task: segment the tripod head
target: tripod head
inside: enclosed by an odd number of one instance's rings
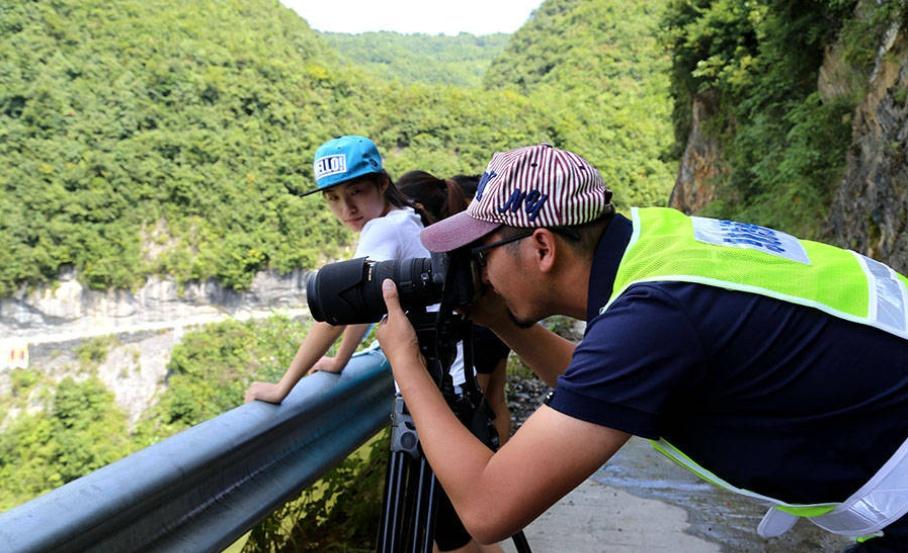
[[[465,304],[464,298],[470,298],[474,277],[473,268],[468,255],[450,255],[445,257],[444,274],[457,277],[445,279],[445,285],[441,291],[439,305],[408,310],[407,316],[415,331],[421,353],[426,363],[426,368],[451,410],[466,427],[485,444],[494,450],[498,448],[500,440],[493,423],[494,415],[476,381],[473,363],[472,330],[473,326],[457,309]],[[392,450],[404,450],[414,457],[419,455],[415,429],[402,400],[398,398],[395,404],[392,419]],[[454,387],[450,371],[457,354],[459,346],[462,347],[464,383]]]

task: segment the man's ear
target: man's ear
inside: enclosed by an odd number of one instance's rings
[[[544,273],[550,272],[554,266],[558,251],[557,244],[554,233],[547,229],[541,228],[535,230],[529,239],[532,245],[535,260],[540,271]]]

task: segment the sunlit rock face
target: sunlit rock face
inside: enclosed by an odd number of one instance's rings
[[[258,310],[287,308],[291,309],[304,308],[306,304],[305,291],[307,272],[301,269],[285,275],[269,272],[258,273],[248,291],[237,291],[225,288],[214,280],[179,285],[170,279],[150,278],[142,288],[135,291],[125,290],[96,291],[84,287],[73,273],[64,274],[56,284],[29,289],[24,287],[12,297],[0,300],[0,335],[22,337],[27,339],[50,334],[78,336],[112,333],[137,327],[151,328],[167,326],[171,321],[218,319],[227,316],[240,316]]]
[[[692,102],[692,114],[691,129],[680,165],[677,179],[669,200],[669,205],[688,214],[697,212],[714,199],[717,185],[726,173],[723,162],[721,140],[705,129],[711,117],[715,114],[717,107],[717,98],[713,92],[696,94]]]
[[[848,154],[847,166],[843,179],[834,196],[826,231],[830,241],[886,262],[902,273],[908,272],[908,147],[908,31],[895,25],[884,36],[876,59],[867,94],[855,112],[852,142]]]
[[[14,297],[0,300],[0,335],[27,349],[29,362],[23,367],[40,372],[45,384],[52,385],[68,377],[79,381],[96,375],[114,395],[118,405],[128,417],[130,427],[136,423],[144,411],[154,404],[166,386],[167,368],[174,346],[180,342],[184,332],[196,326],[229,318],[259,318],[277,312],[296,317],[307,316],[305,290],[308,273],[301,269],[285,275],[269,272],[258,273],[247,292],[230,290],[213,281],[180,285],[169,279],[151,278],[141,289],[97,291],[84,287],[73,273],[64,274],[55,285],[28,289],[23,287]],[[36,387],[25,405],[12,408],[0,418],[0,428],[23,413],[36,413],[47,409],[47,396],[42,387]],[[103,359],[88,368],[80,358],[79,349],[96,337],[105,337]],[[0,368],[0,397],[11,395],[11,367]]]

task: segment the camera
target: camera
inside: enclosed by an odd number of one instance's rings
[[[480,289],[478,271],[472,262],[468,250],[446,253],[433,253],[430,258],[412,258],[399,260],[377,261],[361,258],[327,264],[318,270],[307,282],[307,299],[310,310],[315,320],[335,325],[359,324],[377,322],[386,312],[381,286],[384,280],[389,278],[395,282],[402,308],[407,311],[442,303],[442,312],[471,304]]]
[[[467,248],[448,253],[434,254],[429,258],[377,261],[361,258],[327,264],[310,277],[306,287],[307,299],[311,313],[316,320],[334,325],[362,324],[379,321],[386,311],[381,283],[390,278],[397,286],[399,300],[414,330],[427,373],[452,411],[463,424],[488,447],[497,449],[498,437],[492,421],[493,415],[475,380],[472,361],[471,323],[455,310],[473,303],[481,289],[478,270]],[[391,455],[387,466],[382,515],[379,534],[379,551],[430,551],[432,542],[438,499],[442,492],[421,449],[415,425],[398,389],[391,412]],[[455,387],[450,371],[462,345],[464,381]]]

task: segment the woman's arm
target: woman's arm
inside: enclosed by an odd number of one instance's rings
[[[344,331],[341,344],[338,349],[337,354],[333,357],[325,356],[320,359],[308,370],[307,374],[312,374],[319,371],[335,373],[341,373],[361,342],[371,325],[369,324],[359,324],[357,325],[348,325]]]
[[[271,403],[280,403],[305,373],[318,362],[344,330],[345,326],[335,326],[322,322],[315,322],[300,346],[288,369],[278,383],[253,382],[246,391],[244,399],[249,402],[257,399]]]

